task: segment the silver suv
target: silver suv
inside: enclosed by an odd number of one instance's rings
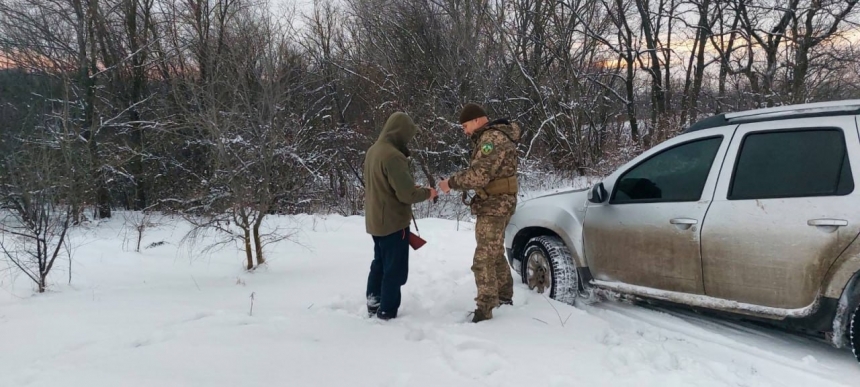
[[[836,347],[851,345],[860,356],[860,240],[860,191],[855,187],[860,179],[860,99],[780,107],[717,115],[696,123],[679,136],[656,146],[623,166],[591,189],[563,192],[523,202],[506,231],[505,243],[509,262],[530,288],[567,304],[602,293],[683,305],[767,322],[825,337]]]

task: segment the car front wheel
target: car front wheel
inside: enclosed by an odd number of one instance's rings
[[[538,292],[558,301],[573,305],[577,296],[579,285],[577,272],[568,249],[560,238],[553,236],[540,236],[532,239],[527,243],[523,251],[523,267],[522,274],[523,282],[527,284],[531,290]]]

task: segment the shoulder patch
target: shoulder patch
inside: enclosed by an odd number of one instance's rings
[[[493,144],[489,142],[486,142],[481,145],[480,149],[482,154],[484,155],[488,155],[493,152],[494,148]]]

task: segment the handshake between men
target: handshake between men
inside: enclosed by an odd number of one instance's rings
[[[493,308],[513,303],[513,279],[504,254],[504,231],[516,207],[517,201],[517,145],[521,132],[517,124],[504,119],[490,122],[483,108],[475,104],[466,104],[461,111],[459,121],[473,146],[470,166],[439,183],[439,189],[446,194],[454,190],[462,191],[465,203],[477,217],[475,232],[477,244],[472,268],[478,291],[476,299],[477,307],[472,314],[472,323],[491,319]],[[366,291],[368,314],[384,320],[396,318],[401,298],[401,286],[405,284],[408,276],[409,224],[413,220],[411,205],[436,198],[439,192],[433,187],[415,186],[408,160],[410,153],[408,145],[416,134],[417,127],[407,114],[399,112],[389,116],[377,141],[367,152],[364,166],[366,227],[374,242],[374,259],[371,265]],[[466,191],[475,191],[475,196],[467,200]]]

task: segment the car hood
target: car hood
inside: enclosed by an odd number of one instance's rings
[[[569,203],[572,202],[584,202],[587,198],[588,192],[591,188],[585,188],[581,189],[567,189],[562,191],[546,194],[521,201],[519,207],[525,207],[535,205],[555,204],[559,202]]]
[[[534,198],[536,199],[556,196],[560,195],[564,195],[582,192],[586,192],[591,188],[583,188],[579,189],[566,189],[558,192],[542,195]]]
[[[560,211],[568,213],[581,223],[584,217],[586,211],[588,196],[590,189],[572,189],[540,196],[534,198],[521,201],[511,221],[522,224],[521,220],[528,218],[534,220],[537,218],[544,219],[552,218],[550,212]]]

